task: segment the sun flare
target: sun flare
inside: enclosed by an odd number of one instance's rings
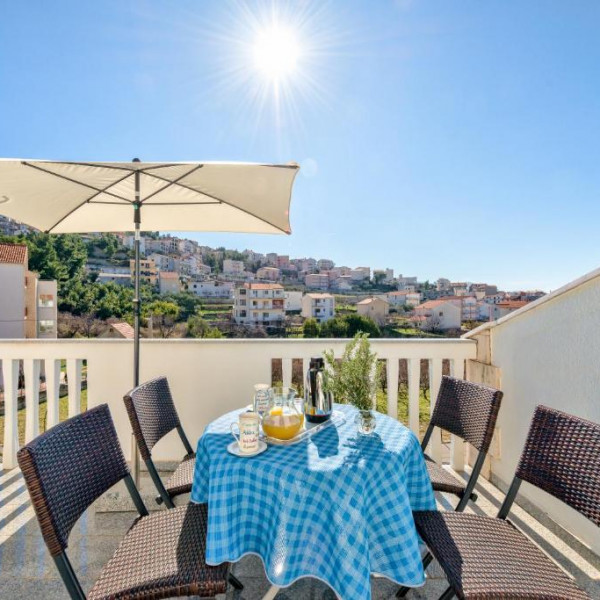
[[[276,81],[292,75],[295,70],[301,54],[299,44],[293,31],[288,28],[275,25],[259,32],[254,43],[253,54],[255,67],[267,78]]]

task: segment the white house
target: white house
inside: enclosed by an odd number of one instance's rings
[[[411,306],[417,306],[421,301],[421,294],[418,292],[410,292],[405,290],[403,291],[399,291],[389,292],[385,295],[390,307],[398,308],[398,307],[406,305]]]
[[[302,301],[303,293],[300,291],[296,291],[286,290],[284,294],[284,308],[285,312],[300,311],[302,310]]]
[[[256,275],[257,279],[272,281],[278,281],[281,276],[281,272],[279,268],[273,267],[262,267],[257,270]]]
[[[451,300],[431,300],[419,305],[415,309],[415,315],[412,319],[421,329],[428,330],[445,330],[460,329],[461,323],[461,307]]]
[[[274,283],[253,283],[246,283],[241,287],[236,288],[234,298],[233,317],[236,323],[243,324],[268,325],[278,325],[282,323],[285,315],[284,308],[284,289],[282,285]]]
[[[233,282],[220,281],[214,280],[208,280],[206,281],[193,281],[189,283],[188,290],[189,291],[201,297],[231,299],[233,298]]]
[[[314,318],[321,323],[327,321],[335,316],[335,299],[333,295],[325,293],[307,293],[302,298],[302,310],[301,315],[305,318]]]

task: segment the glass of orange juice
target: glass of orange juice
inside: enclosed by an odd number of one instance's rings
[[[290,387],[273,387],[269,389],[269,407],[262,419],[262,425],[264,433],[268,436],[280,440],[289,440],[297,436],[304,424],[304,414],[298,408],[295,402],[296,391]]]

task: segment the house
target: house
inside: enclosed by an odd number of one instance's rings
[[[234,298],[233,317],[236,323],[241,324],[270,325],[280,325],[283,321],[285,316],[284,307],[284,289],[282,285],[274,283],[256,283],[252,282],[236,288]]]
[[[405,277],[400,273],[397,278],[398,285],[398,289],[400,291],[409,289],[409,285],[412,292],[415,290],[417,285],[417,277],[415,276]]]
[[[187,290],[201,297],[231,299],[233,298],[233,282],[220,281],[216,280],[209,280],[205,281],[193,281],[189,283]]]
[[[365,316],[370,318],[378,324],[382,325],[385,321],[389,313],[389,304],[387,301],[377,297],[371,297],[363,300],[357,303],[357,311],[359,315]]]
[[[521,308],[530,302],[523,300],[507,300],[496,304],[490,305],[490,316],[489,320],[496,320],[505,316],[512,312]]]
[[[274,281],[278,281],[281,276],[281,272],[279,268],[273,267],[262,267],[257,270],[256,275],[257,279],[263,280]]]
[[[474,321],[479,320],[479,309],[477,296],[472,295],[461,295],[456,296],[442,296],[437,299],[439,300],[450,301],[461,309],[461,321]]]
[[[178,273],[173,271],[160,271],[158,275],[159,292],[161,295],[168,294],[176,294],[181,291],[181,287],[180,278]]]
[[[335,316],[335,299],[333,295],[326,293],[307,293],[302,298],[302,307],[301,316],[305,318],[313,318],[321,323],[327,321]]]
[[[129,323],[125,322],[115,322],[109,324],[110,328],[98,337],[104,338],[117,339],[134,339],[134,329]]]
[[[412,306],[417,306],[421,301],[421,294],[418,292],[411,292],[404,290],[406,291],[399,291],[389,292],[385,294],[385,298],[391,307],[397,308],[405,305]]]
[[[223,273],[231,275],[242,275],[244,272],[244,262],[236,260],[228,259],[223,260]]]
[[[329,279],[328,275],[324,274],[307,274],[305,277],[304,282],[307,288],[316,289],[327,290],[329,287]]]
[[[98,274],[96,281],[99,283],[114,283],[118,285],[126,286],[130,286],[132,284],[131,277],[130,273],[122,273],[101,271]]]
[[[367,280],[370,280],[371,274],[369,267],[357,267],[356,269],[352,269],[349,274],[353,281],[358,282]]]
[[[388,284],[392,283],[394,277],[394,273],[393,269],[388,268],[384,269],[378,269],[373,271],[373,279],[376,283],[379,279],[383,283]]]
[[[439,300],[430,300],[415,307],[415,315],[411,320],[420,328],[426,330],[447,330],[460,329],[461,325],[461,306],[451,299],[447,300],[437,299]]]
[[[292,312],[296,311],[298,312],[302,310],[302,301],[303,293],[300,291],[296,291],[286,290],[284,294],[284,308],[285,312]]]
[[[0,248],[0,315],[0,338],[57,338],[57,283],[53,280],[40,280],[37,274],[28,270],[28,250],[26,245],[21,244],[1,243]]]

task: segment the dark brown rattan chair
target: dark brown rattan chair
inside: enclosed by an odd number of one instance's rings
[[[484,599],[491,598],[577,600],[590,598],[561,569],[507,519],[510,510],[523,480],[559,499],[585,516],[596,526],[600,526],[600,425],[541,405],[535,412],[524,449],[513,481],[496,518],[461,513],[428,511],[414,513],[417,530],[446,574],[450,586],[441,597],[446,600],[456,595],[462,599]]]
[[[503,394],[501,391],[468,381],[445,376],[442,380],[432,417],[422,442],[422,448],[425,450],[436,427],[458,436],[472,445],[479,451],[468,482],[464,482],[453,475],[425,454],[427,468],[434,490],[457,495],[460,499],[455,511],[463,511],[470,499],[474,501],[478,498],[473,491],[479,476],[493,437],[494,429]]]
[[[188,596],[213,596],[225,592],[228,564],[209,566],[205,562],[207,519],[207,506],[194,504],[149,515],[130,474],[120,447],[108,407],[101,405],[51,428],[18,451],[18,460],[46,543],[72,600],[86,600],[85,595],[66,553],[71,529],[82,514],[94,501],[119,481],[124,480],[140,516],[134,522],[87,596],[88,600],[144,600]]]
[[[178,495],[189,493],[192,487],[195,461],[195,454],[181,425],[172,397],[166,377],[158,377],[140,385],[129,392],[124,398],[126,408],[141,456],[159,493],[156,500],[160,505],[163,501],[168,508],[174,508],[173,498]],[[176,429],[187,453],[165,485],[162,481],[150,454],[157,442],[174,429]]]

